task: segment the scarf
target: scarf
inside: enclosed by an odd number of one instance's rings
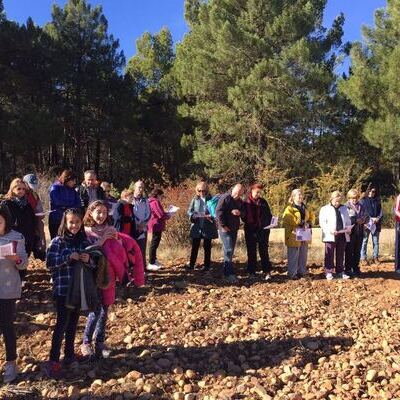
[[[68,244],[69,247],[78,248],[79,248],[82,242],[86,240],[86,236],[84,231],[82,230],[81,230],[76,234],[75,235],[68,231],[66,231],[64,238],[64,239]]]
[[[91,227],[86,227],[85,229],[92,235],[100,239],[109,233],[113,233],[117,232],[115,228],[113,226],[105,224],[99,225],[98,224]]]
[[[261,227],[261,203],[260,199],[254,199],[250,193],[247,204],[247,224],[251,226],[255,226],[259,228]]]
[[[300,205],[296,205],[294,202],[294,207],[300,212],[301,218],[301,225],[304,225],[305,221],[305,217],[306,209],[305,204],[303,203]]]

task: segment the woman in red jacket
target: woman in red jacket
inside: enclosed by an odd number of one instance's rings
[[[158,188],[154,188],[150,194],[149,201],[150,208],[151,212],[151,216],[148,225],[148,231],[152,233],[152,237],[149,252],[149,263],[147,266],[147,271],[157,271],[163,267],[158,263],[156,253],[162,237],[162,232],[165,230],[166,220],[170,218],[170,215],[164,211],[161,201],[164,193],[162,189]]]

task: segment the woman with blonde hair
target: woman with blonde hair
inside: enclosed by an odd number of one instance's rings
[[[188,267],[188,269],[194,269],[196,262],[201,241],[203,239],[204,257],[204,262],[203,271],[209,271],[211,263],[211,257],[212,239],[216,239],[218,236],[217,230],[214,219],[211,215],[207,207],[207,203],[212,197],[209,193],[207,182],[199,182],[196,186],[196,193],[189,206],[187,213],[191,222],[190,237],[192,240],[192,246],[190,260]]]
[[[329,204],[322,207],[319,214],[319,222],[322,232],[322,240],[325,244],[325,260],[324,262],[327,280],[332,280],[334,276],[333,273],[335,272],[338,278],[347,279],[351,277],[343,272],[344,266],[344,257],[347,242],[350,242],[350,234],[352,227],[347,207],[341,204],[342,198],[340,191],[335,191],[331,194]]]
[[[296,279],[307,275],[307,271],[308,241],[298,241],[296,235],[296,229],[301,228],[306,229],[311,228],[315,221],[315,215],[309,210],[308,210],[303,200],[303,195],[301,189],[294,189],[291,194],[288,205],[283,214],[283,226],[285,230],[285,243],[287,247],[288,257],[288,276],[292,279]]]
[[[348,201],[346,204],[351,222],[353,227],[350,233],[350,241],[347,243],[345,253],[345,273],[349,276],[360,276],[360,265],[361,248],[365,230],[364,226],[367,222],[369,218],[364,206],[360,202],[360,192],[356,189],[351,189],[347,194]]]

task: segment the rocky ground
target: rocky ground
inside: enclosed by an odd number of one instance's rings
[[[225,286],[221,281],[218,265],[209,277],[200,272],[186,273],[182,262],[150,275],[151,281],[147,288],[125,293],[110,312],[108,345],[114,349],[111,358],[82,365],[78,369],[66,371],[64,380],[52,381],[42,377],[41,366],[48,354],[54,317],[49,277],[42,264],[36,263],[31,268],[28,286],[20,303],[17,325],[19,340],[20,367],[23,373],[15,386],[0,386],[0,399],[67,398],[96,399],[204,399],[292,399],[400,399],[400,284],[393,272],[393,262],[366,268],[362,279],[329,282],[323,279],[321,267],[315,265],[310,268],[311,278],[297,281],[286,281],[284,265],[276,265],[272,282],[250,281],[244,277],[243,263],[240,268],[243,274],[239,285]],[[84,321],[83,316],[78,332],[82,333]],[[0,354],[5,354],[1,341]]]

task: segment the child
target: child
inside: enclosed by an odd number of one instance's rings
[[[6,351],[6,358],[5,371],[3,377],[3,383],[9,383],[15,380],[18,374],[16,362],[17,357],[16,350],[16,334],[14,324],[16,309],[16,299],[20,298],[21,294],[21,280],[18,271],[26,268],[27,261],[27,257],[24,238],[22,234],[11,229],[12,224],[10,214],[7,208],[3,206],[0,209],[0,247],[12,243],[16,250],[16,254],[7,256],[3,259],[0,259],[0,331],[3,335]]]
[[[132,238],[136,238],[136,226],[134,212],[133,203],[134,194],[132,190],[126,189],[122,191],[120,200],[115,207],[113,214],[114,226],[118,232],[124,233]]]
[[[74,350],[74,344],[79,316],[79,309],[66,308],[66,298],[74,275],[73,270],[77,262],[82,262],[94,268],[96,267],[94,263],[90,258],[89,254],[82,251],[90,245],[84,230],[81,212],[79,209],[68,209],[64,212],[58,234],[52,241],[47,252],[46,264],[52,275],[53,287],[53,293],[56,304],[57,312],[57,321],[54,329],[50,354],[50,359],[45,368],[46,374],[51,378],[59,378],[61,371],[61,365],[59,361],[62,342],[65,337],[64,364],[68,366],[78,360]]]
[[[105,289],[101,289],[101,305],[96,311],[89,314],[84,334],[83,342],[80,348],[83,356],[91,357],[94,355],[99,358],[104,357],[108,357],[110,352],[105,345],[105,337],[108,309],[115,301],[115,296],[116,280],[122,282],[127,278],[134,281],[136,286],[142,286],[144,283],[144,271],[141,251],[135,240],[124,234],[118,232],[114,227],[109,224],[111,220],[106,202],[98,200],[89,205],[84,220],[85,230],[88,238],[92,244],[102,247],[102,250],[108,261],[108,273],[110,280],[109,286]],[[92,342],[95,334],[95,346],[93,350]],[[129,276],[131,267],[133,270],[132,278]]]
[[[149,263],[147,267],[147,271],[157,271],[163,267],[158,263],[156,253],[161,240],[162,233],[165,229],[166,220],[170,218],[169,214],[165,212],[161,203],[161,200],[163,196],[163,190],[157,187],[152,190],[150,194],[149,202],[151,211],[151,216],[150,220],[148,224],[148,229],[152,234],[152,236],[149,253]]]

